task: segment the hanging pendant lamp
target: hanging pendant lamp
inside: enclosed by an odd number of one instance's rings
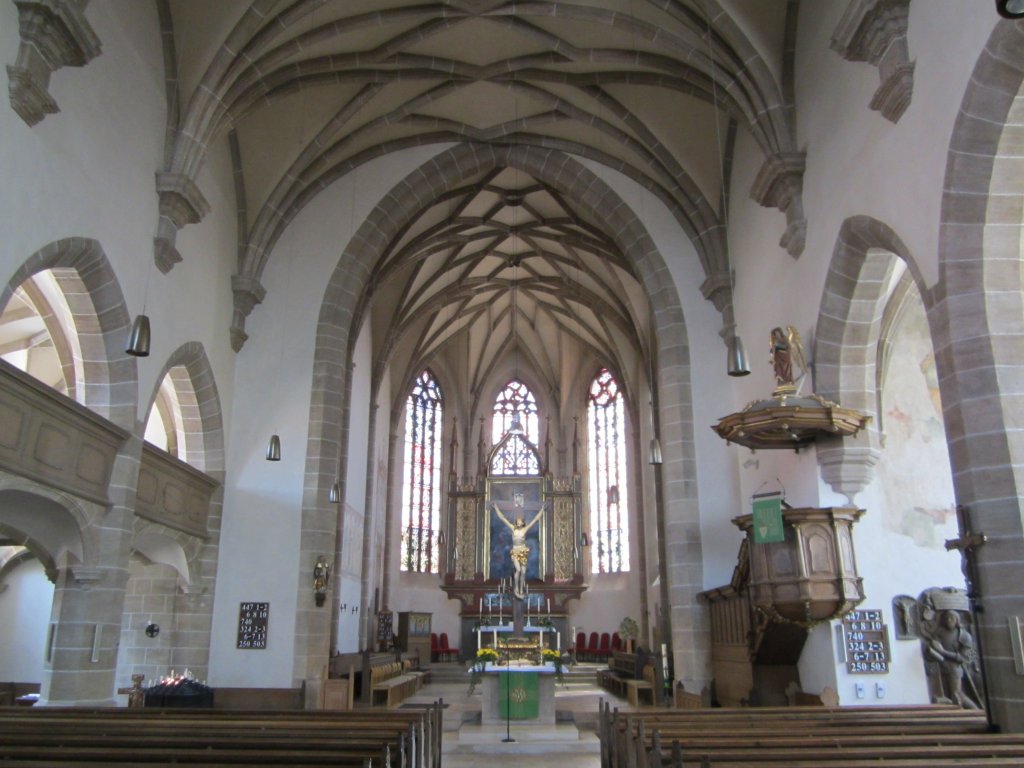
[[[281,450],[280,439],[277,434],[273,434],[270,438],[266,451],[266,460],[271,461],[280,461],[281,457]]]
[[[649,460],[649,464],[654,465],[660,465],[663,463],[662,452],[659,439],[657,438],[652,438],[650,442]]]
[[[150,324],[148,316],[144,314],[139,314],[134,320],[130,331],[126,345],[125,352],[130,355],[137,357],[147,357],[150,353],[150,342],[151,338],[150,329]]]
[[[738,377],[749,375],[750,371],[745,349],[742,340],[739,335],[735,334],[729,339],[727,354],[727,372],[729,376]]]

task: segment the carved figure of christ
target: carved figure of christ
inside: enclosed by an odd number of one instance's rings
[[[524,600],[526,593],[527,567],[529,552],[526,539],[527,533],[540,519],[545,505],[541,502],[525,502],[525,494],[515,493],[511,507],[505,502],[492,500],[491,505],[497,516],[511,530],[512,542],[510,553],[514,569],[512,584],[512,596],[519,600]],[[531,519],[526,523],[527,513],[532,513]]]

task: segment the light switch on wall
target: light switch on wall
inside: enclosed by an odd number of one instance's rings
[[[866,692],[865,684],[862,682],[855,682],[855,691],[857,699],[861,699],[865,698]]]
[[[876,698],[880,699],[884,699],[886,695],[887,691],[887,687],[885,682],[876,682],[875,686],[875,690]]]

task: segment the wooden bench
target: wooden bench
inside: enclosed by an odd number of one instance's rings
[[[615,768],[622,766],[712,766],[716,768],[753,768],[759,766],[802,768],[825,765],[849,768],[883,764],[889,768],[942,768],[953,765],[989,766],[1024,765],[1024,734],[990,734],[983,714],[949,707],[806,707],[680,710],[655,709],[619,714],[603,703],[599,726],[602,748],[602,767]]]
[[[641,698],[647,699],[652,706],[655,702],[655,670],[653,665],[645,664],[642,668],[637,654],[615,651],[609,659],[608,667],[597,672],[597,682],[603,688],[621,698],[626,698],[631,705],[639,707]]]
[[[372,701],[374,705],[381,703],[385,704],[389,709],[395,707],[422,687],[427,676],[425,672],[412,669],[410,660],[391,662],[387,664],[371,667],[371,678]]]
[[[641,705],[641,698],[646,699],[645,703],[655,706],[655,674],[653,665],[646,665],[642,673],[643,679],[629,679],[625,680],[627,699],[632,706],[637,707]]]
[[[156,765],[227,766],[244,765],[289,766],[299,768],[326,765],[351,766],[408,766],[412,768],[436,768],[441,765],[442,702],[432,706],[387,712],[296,712],[236,711],[208,710],[17,708],[0,708],[0,764],[7,768],[61,765],[77,768],[91,768],[101,766]]]

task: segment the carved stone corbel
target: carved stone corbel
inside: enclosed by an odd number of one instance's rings
[[[266,291],[257,278],[243,275],[233,275],[232,280],[232,285],[234,308],[230,332],[231,336],[231,346],[236,353],[240,351],[248,337],[244,329],[246,319],[256,305],[263,301]]]
[[[779,243],[793,258],[797,258],[803,253],[806,237],[806,223],[802,203],[802,183],[805,166],[805,154],[801,152],[790,152],[771,156],[766,159],[754,181],[751,191],[751,197],[762,206],[777,208],[786,215],[787,225]]]
[[[907,40],[909,0],[855,0],[849,4],[832,37],[831,48],[848,61],[863,61],[875,66],[879,69],[880,84],[870,103],[870,108],[879,112],[893,123],[897,122],[911,102],[915,62],[910,61]]]
[[[176,236],[178,231],[188,224],[197,223],[209,212],[210,206],[194,182],[182,173],[158,172],[156,176],[156,186],[159,199],[159,219],[157,235],[154,240],[154,260],[160,271],[167,274],[182,258],[176,248]]]
[[[65,66],[83,66],[102,52],[100,41],[83,15],[86,2],[75,2],[71,0],[15,0],[19,15],[19,30],[21,41],[16,63],[7,67],[9,82],[9,97],[12,108],[30,127],[60,110],[48,90],[51,73]]]

